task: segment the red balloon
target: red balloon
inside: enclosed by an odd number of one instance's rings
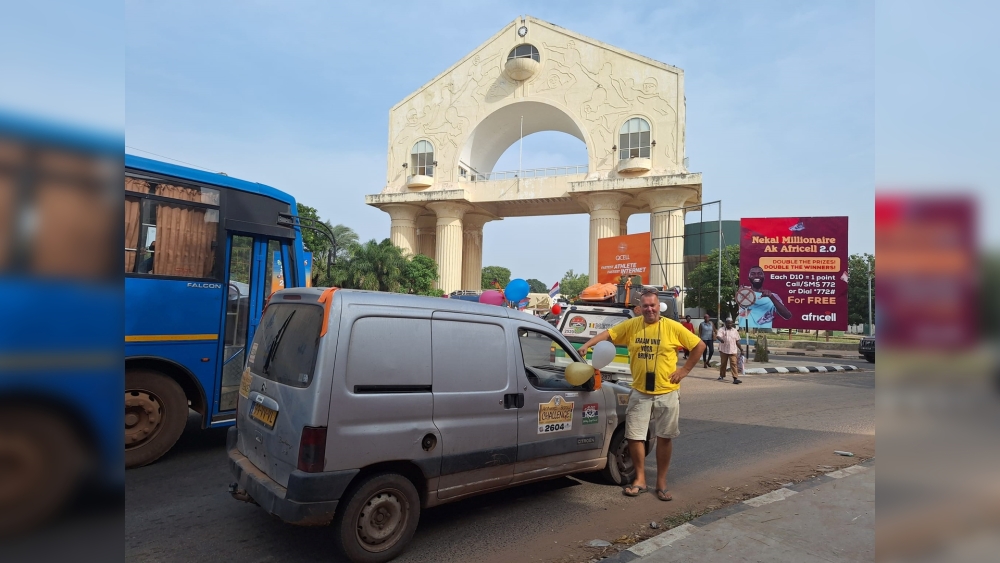
[[[561,306],[557,303],[558,304],[554,304],[551,308],[551,313],[556,315],[560,315],[562,310]]]

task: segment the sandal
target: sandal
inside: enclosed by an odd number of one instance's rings
[[[667,490],[656,489],[655,493],[657,497],[660,501],[669,501],[673,500],[672,496]]]
[[[623,495],[630,497],[636,497],[643,493],[647,492],[648,488],[646,487],[641,487],[634,485],[630,485],[623,488]],[[634,490],[636,492],[629,492]]]

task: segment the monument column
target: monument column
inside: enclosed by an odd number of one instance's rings
[[[389,214],[391,219],[390,234],[390,239],[393,244],[402,249],[404,254],[411,255],[417,252],[416,225],[416,218],[421,210],[419,206],[404,204],[388,204],[380,208]]]
[[[651,284],[669,287],[676,286],[684,287],[683,271],[684,229],[684,212],[682,207],[690,195],[689,190],[674,188],[660,188],[653,191],[643,193],[639,197],[650,205],[650,227],[652,243],[651,254]],[[679,313],[682,313],[683,293],[679,304]]]
[[[598,272],[597,259],[597,247],[599,239],[617,236],[620,234],[620,211],[623,204],[632,198],[626,194],[605,192],[588,194],[579,198],[588,208],[590,215],[589,280],[591,284],[597,283]]]
[[[461,290],[481,290],[482,276],[482,259],[483,225],[493,219],[487,216],[471,213],[464,216],[463,221],[462,272]]]
[[[465,214],[472,207],[460,203],[450,202],[433,202],[426,205],[437,215],[436,232],[436,259],[439,269],[439,280],[436,287],[448,293],[461,289],[462,281],[463,235],[462,221]]]
[[[436,217],[433,215],[420,215],[416,220],[417,252],[433,259],[435,258],[436,242]]]

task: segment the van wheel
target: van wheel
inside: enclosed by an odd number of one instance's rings
[[[333,522],[338,547],[349,560],[355,563],[380,563],[389,561],[399,555],[413,536],[419,520],[420,501],[416,488],[406,477],[393,473],[383,473],[370,476],[351,489],[343,498]]]
[[[141,467],[158,459],[171,449],[182,433],[186,424],[188,411],[187,399],[180,385],[172,379],[158,372],[145,370],[133,370],[126,373],[125,392],[124,436],[125,446],[125,468]]]
[[[614,485],[624,486],[631,483],[635,479],[636,471],[629,454],[628,441],[625,437],[625,425],[621,424],[614,432],[609,447],[607,464],[601,475]],[[648,454],[649,444],[647,439],[646,450]]]

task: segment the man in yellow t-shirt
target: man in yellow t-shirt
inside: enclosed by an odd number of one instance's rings
[[[644,443],[651,418],[656,436],[657,479],[655,491],[658,499],[665,501],[673,500],[665,485],[672,452],[672,439],[678,435],[680,381],[689,374],[701,356],[706,346],[702,340],[679,323],[660,316],[660,302],[656,291],[643,292],[640,302],[642,316],[621,323],[597,335],[581,346],[579,350],[582,357],[586,357],[587,351],[599,341],[610,340],[617,345],[628,345],[633,382],[626,414],[626,438],[629,442],[629,451],[636,473],[634,481],[622,491],[627,496],[637,496],[647,490],[644,468],[645,448]],[[677,368],[677,346],[691,351],[685,364]]]

